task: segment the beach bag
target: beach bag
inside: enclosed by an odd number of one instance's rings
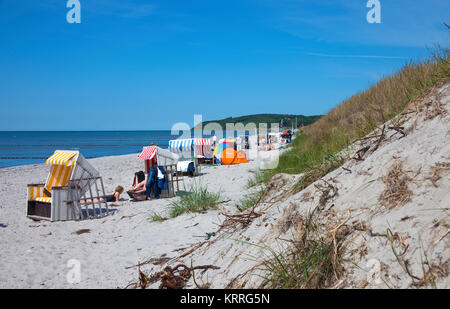
[[[145,191],[137,193],[132,190],[128,190],[127,193],[133,201],[142,201],[146,200],[147,196]]]

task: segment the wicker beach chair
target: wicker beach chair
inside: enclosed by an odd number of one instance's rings
[[[179,190],[180,173],[177,172],[177,164],[179,159],[179,155],[175,154],[168,150],[155,146],[151,146],[147,147],[143,147],[142,152],[138,155],[138,159],[145,161],[145,170],[148,174],[152,163],[150,162],[156,157],[156,162],[158,166],[163,168],[166,173],[167,181],[168,184],[165,196],[170,197],[174,197]],[[174,189],[176,184],[176,190]]]
[[[46,160],[45,165],[51,165],[49,174],[45,184],[32,184],[28,185],[27,204],[27,216],[34,219],[41,219],[53,221],[68,220],[78,220],[89,216],[103,216],[102,204],[104,204],[107,214],[108,210],[106,203],[101,202],[100,198],[105,196],[103,182],[97,170],[77,151],[69,151],[57,150],[53,155]],[[88,209],[87,202],[85,212],[81,209],[81,200],[91,200],[92,209]],[[93,203],[95,197],[98,203]]]

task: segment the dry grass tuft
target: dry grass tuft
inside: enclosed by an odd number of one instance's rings
[[[433,263],[431,264],[427,261],[423,263],[423,269],[424,273],[422,278],[417,282],[413,283],[413,286],[418,287],[425,287],[430,286],[436,288],[436,280],[442,278],[448,277],[449,273],[449,263],[448,259],[445,263],[441,264]]]
[[[437,163],[432,169],[432,173],[431,177],[428,178],[432,183],[435,187],[438,187],[437,183],[441,178],[442,177],[441,175],[443,172],[450,171],[450,163]]]
[[[285,221],[281,224],[280,228],[285,230],[291,226],[295,227],[297,234],[295,240],[291,241],[291,249],[281,253],[277,253],[270,249],[272,258],[263,263],[268,272],[265,282],[260,286],[265,288],[286,289],[306,289],[329,288],[337,285],[340,281],[344,272],[344,268],[342,264],[345,250],[346,237],[353,231],[346,225],[347,219],[331,229],[326,229],[328,224],[319,223],[319,217],[317,212],[313,212],[303,217],[298,215],[286,216]]]
[[[390,209],[399,206],[403,205],[410,201],[412,195],[412,191],[408,187],[408,183],[411,178],[406,174],[402,168],[402,161],[396,161],[391,167],[387,175],[382,179],[385,185],[385,189],[380,196],[379,201],[385,206]]]

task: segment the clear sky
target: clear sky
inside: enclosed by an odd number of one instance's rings
[[[81,24],[69,24],[66,20],[66,0],[0,0],[0,130],[103,130],[170,129],[175,122],[186,122],[193,125],[193,113],[202,114],[204,121],[257,113],[322,114],[357,92],[399,69],[407,60],[424,58],[434,43],[449,46],[449,32],[442,23],[450,24],[450,0],[381,0],[381,24],[368,24],[366,0],[202,0],[81,0]]]

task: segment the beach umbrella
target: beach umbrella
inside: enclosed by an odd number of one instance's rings
[[[227,142],[223,142],[219,144],[214,150],[214,154],[215,156],[219,156],[226,148],[232,147],[231,143]]]

